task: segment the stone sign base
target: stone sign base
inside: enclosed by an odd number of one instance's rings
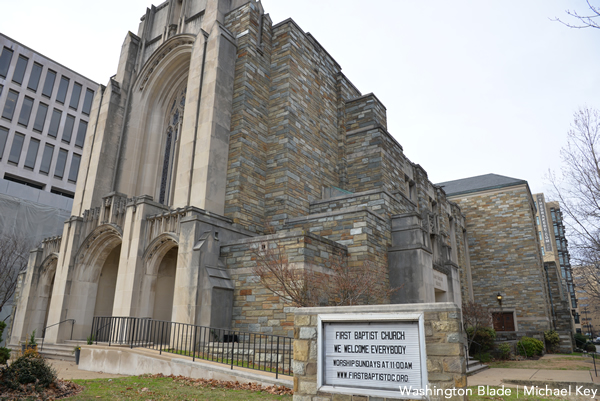
[[[294,373],[294,401],[347,401],[420,400],[466,400],[465,391],[467,385],[465,347],[462,330],[460,309],[454,303],[429,303],[420,304],[369,305],[365,306],[298,308],[295,312],[293,369]],[[332,316],[339,315],[355,316],[363,314],[375,320],[380,316],[398,315],[399,320],[409,315],[422,314],[425,343],[427,385],[424,390],[429,392],[423,395],[414,392],[402,394],[399,384],[396,396],[388,393],[384,398],[378,394],[369,395],[369,390],[357,388],[355,395],[346,388],[337,391],[328,386],[328,392],[321,391],[327,386],[319,387],[318,383],[323,383],[323,377],[319,369],[318,351],[319,343],[324,344],[318,337],[319,316]],[[356,380],[356,386],[361,387],[361,380]],[[377,360],[377,356],[372,355],[372,359]]]

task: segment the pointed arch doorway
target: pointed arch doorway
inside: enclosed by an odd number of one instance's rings
[[[152,316],[154,320],[171,321],[172,319],[173,302],[175,287],[175,279],[177,264],[178,247],[175,246],[165,253],[159,265],[155,283],[154,300],[154,304]]]

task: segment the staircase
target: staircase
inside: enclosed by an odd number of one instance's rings
[[[470,356],[468,356],[467,367],[467,376],[470,376],[480,372],[489,368],[489,366],[484,364]]]
[[[75,346],[88,344],[84,341],[68,340],[61,344],[52,344],[44,343],[42,349],[42,338],[36,339],[38,351],[44,358],[68,361],[75,361],[75,357],[73,351]],[[15,344],[11,344],[7,346],[13,353],[13,357],[15,352],[21,352],[21,345]]]

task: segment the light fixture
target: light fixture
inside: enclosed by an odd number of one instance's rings
[[[498,292],[496,296],[499,304],[500,305],[502,304],[502,300],[503,298],[500,292]]]

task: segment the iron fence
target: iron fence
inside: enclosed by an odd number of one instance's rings
[[[193,360],[198,359],[231,365],[231,370],[235,366],[275,373],[277,379],[279,374],[288,375],[293,375],[292,364],[292,338],[281,336],[258,333],[252,333],[226,329],[209,327],[144,318],[128,317],[94,317],[91,335],[93,341],[98,342],[125,346],[145,348],[186,356],[190,356]]]

